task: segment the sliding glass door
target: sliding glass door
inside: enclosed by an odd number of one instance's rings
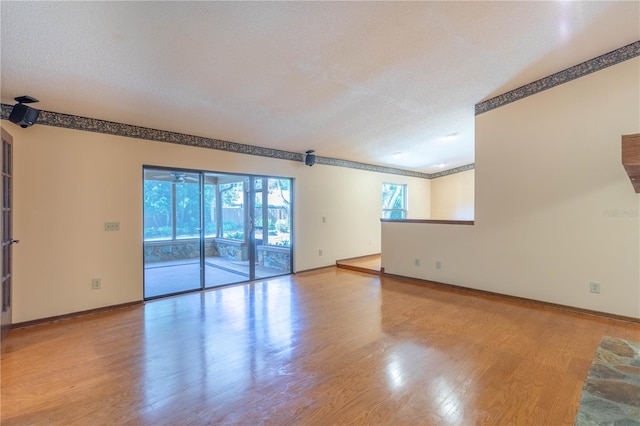
[[[292,263],[291,248],[291,179],[284,178],[264,177],[151,167],[144,167],[144,298],[150,298],[287,274],[291,272]]]
[[[201,277],[201,246],[200,242],[201,226],[200,173],[157,169],[144,169],[144,232],[145,288],[144,297],[149,298],[169,294],[199,289]]]

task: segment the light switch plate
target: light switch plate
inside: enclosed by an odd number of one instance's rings
[[[104,225],[104,230],[107,231],[118,231],[120,230],[120,226],[119,222],[105,222]]]

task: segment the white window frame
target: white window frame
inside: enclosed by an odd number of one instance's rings
[[[382,193],[382,218],[389,219],[391,218],[396,219],[406,219],[408,211],[407,201],[408,197],[408,188],[407,184],[402,184],[390,182],[383,182]],[[385,206],[385,201],[384,197],[385,191],[387,186],[394,186],[400,188],[401,196],[400,198],[402,206],[401,207]],[[396,217],[399,215],[396,213],[399,213],[400,217]]]

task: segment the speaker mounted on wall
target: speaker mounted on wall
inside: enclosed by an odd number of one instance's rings
[[[316,151],[312,150],[308,150],[307,152],[306,150],[305,165],[309,166],[313,166],[315,164],[316,158],[315,154],[313,153]]]
[[[9,116],[9,120],[23,128],[29,127],[36,123],[40,111],[25,104],[40,102],[38,100],[32,97],[26,95],[14,98],[19,103],[14,106]]]

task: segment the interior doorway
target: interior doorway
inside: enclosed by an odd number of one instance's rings
[[[13,229],[12,224],[13,214],[12,210],[13,196],[13,161],[12,163],[13,152],[12,137],[2,127],[1,132],[2,148],[1,152],[2,174],[1,199],[2,197],[2,221],[1,240],[1,251],[2,251],[0,268],[1,272],[1,291],[0,295],[1,301],[1,337],[5,336],[12,324],[12,245],[18,241],[13,239]]]
[[[144,297],[147,299],[287,274],[292,272],[292,216],[291,212],[292,182],[290,178],[245,175],[144,166]]]

